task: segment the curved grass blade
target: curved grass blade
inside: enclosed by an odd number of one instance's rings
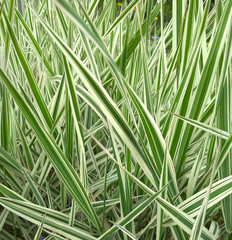
[[[43,224],[44,227],[62,235],[68,238],[77,240],[81,239],[86,240],[92,240],[97,239],[88,233],[83,231],[83,230],[77,228],[71,227],[67,224],[64,223],[64,218],[68,218],[65,214],[46,208],[27,202],[19,200],[12,199],[0,198],[0,204],[12,212],[16,214],[37,225],[40,225],[41,222],[45,222]]]
[[[30,108],[24,101],[2,70],[0,68],[0,77],[2,81],[5,85],[18,105],[20,109],[29,123],[33,129],[36,135],[40,141],[45,151],[62,180],[67,187],[71,194],[77,202],[80,208],[90,220],[98,229],[100,232],[101,227],[100,223],[96,214],[84,189],[75,171],[69,162],[53,139],[49,134],[39,123],[33,114]]]
[[[179,114],[174,114],[175,116],[189,124],[191,124],[193,126],[203,130],[203,131],[208,132],[214,135],[224,139],[227,140],[229,136],[229,133],[220,129],[208,125],[199,121],[182,116],[178,115]]]

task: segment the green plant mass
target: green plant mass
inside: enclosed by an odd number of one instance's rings
[[[156,0],[0,0],[0,240],[110,240],[183,240],[202,240],[232,239],[232,0],[226,0]]]

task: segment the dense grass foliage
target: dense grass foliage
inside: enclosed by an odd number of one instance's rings
[[[82,239],[87,240],[102,239],[176,239],[208,239],[232,239],[232,80],[232,0],[188,0],[167,2],[163,0],[134,0],[121,2],[113,0],[0,0],[0,178],[0,239],[8,240],[23,239]],[[168,16],[166,9],[172,12]]]

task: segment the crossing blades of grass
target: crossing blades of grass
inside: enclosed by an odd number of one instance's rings
[[[44,1],[0,0],[0,239],[106,239],[175,239],[231,239],[231,206],[232,187],[231,164],[232,144],[231,123],[232,21],[232,0],[169,1],[135,0],[122,1],[116,0],[60,0]]]
[[[54,141],[49,135],[39,124],[28,105],[25,102],[15,89],[9,80],[0,68],[0,76],[2,81],[5,85],[17,103],[23,113],[25,117],[31,125],[42,145],[44,149],[48,155],[53,165],[56,169],[59,175],[83,211],[96,226],[100,230],[100,224],[95,212],[91,205],[90,201],[76,173],[62,152]]]

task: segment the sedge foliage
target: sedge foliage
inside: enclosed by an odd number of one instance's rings
[[[232,137],[231,133],[232,99],[232,0],[172,1],[171,17],[165,13],[167,1],[137,0],[119,2],[110,0],[47,0],[30,1],[2,0],[0,7],[0,144],[0,239],[7,239],[149,239],[228,239],[232,230]]]

